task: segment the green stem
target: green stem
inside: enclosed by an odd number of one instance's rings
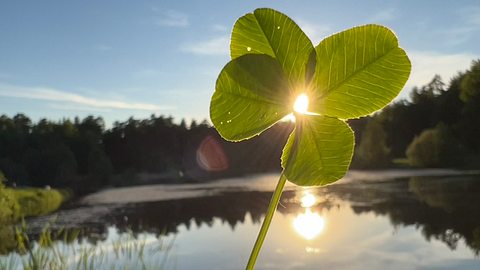
[[[267,233],[281,196],[284,187],[287,179],[282,172],[274,192],[270,201],[269,206],[260,230],[253,248],[247,265],[245,270],[253,270],[258,256],[261,248],[265,239]]]

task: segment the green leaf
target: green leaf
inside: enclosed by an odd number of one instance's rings
[[[216,83],[216,88],[211,101],[210,108],[210,116],[213,123],[220,135],[228,140],[235,141],[246,139],[258,134],[289,114],[291,110],[288,105],[290,96],[289,86],[281,67],[277,61],[268,55],[247,54],[231,61],[224,67],[219,76]]]
[[[297,91],[304,91],[306,74],[306,68],[310,54],[315,51],[310,40],[294,21],[285,15],[272,9],[264,8],[257,9],[252,13],[247,14],[237,20],[232,31],[230,50],[232,59],[239,57],[246,54],[267,54],[277,59],[282,67],[292,87]]]
[[[354,144],[354,136],[352,131],[346,123],[338,119],[325,116],[307,115],[297,115],[296,127],[294,131],[290,136],[283,151],[282,158],[282,165],[286,176],[289,181],[301,186],[317,186],[332,183],[344,176],[348,168],[352,157]]]
[[[397,96],[409,77],[411,66],[409,59],[403,49],[399,48],[395,34],[385,27],[377,25],[366,25],[347,30],[336,34],[325,39],[316,47],[317,63],[314,78],[315,93],[310,108],[313,112],[344,119],[354,118],[367,115],[386,106],[391,100]]]

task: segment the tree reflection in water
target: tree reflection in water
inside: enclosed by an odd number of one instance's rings
[[[315,223],[313,227],[318,234],[325,222],[318,213],[327,213],[333,207],[340,207],[338,202],[342,201],[347,203],[357,215],[368,212],[386,216],[394,226],[415,226],[427,240],[437,239],[448,245],[451,249],[455,249],[459,241],[463,241],[477,256],[480,251],[480,176],[428,177],[369,182],[361,181],[333,185],[309,190],[319,200],[312,205],[307,212],[298,199],[303,191],[287,191],[283,193],[279,210],[280,214],[296,216],[307,215],[311,216],[318,215],[310,220]],[[109,227],[115,226],[121,232],[132,231],[134,235],[142,233],[153,233],[157,235],[177,233],[182,225],[189,229],[194,223],[197,227],[204,226],[212,226],[215,220],[219,220],[224,224],[228,224],[233,231],[237,225],[245,223],[247,214],[254,223],[260,223],[267,208],[270,197],[270,192],[232,191],[206,197],[182,199],[150,203],[119,205],[90,220],[75,220],[71,212],[80,208],[60,211],[56,216],[56,225],[50,228],[79,228],[81,232],[80,237],[88,239],[92,243],[105,239]],[[29,220],[28,225],[34,237],[51,217]],[[11,243],[10,239],[0,239],[0,244]]]
[[[437,239],[447,244],[450,249],[454,250],[462,239],[470,249],[478,256],[480,251],[480,176],[456,176],[454,177],[413,177],[409,179],[400,179],[396,181],[389,181],[378,183],[359,183],[349,187],[333,186],[329,189],[336,194],[352,203],[352,208],[356,213],[371,212],[388,216],[393,226],[407,226],[414,225],[427,240]]]

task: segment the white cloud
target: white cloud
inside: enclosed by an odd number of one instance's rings
[[[178,27],[185,27],[189,26],[189,22],[187,14],[172,10],[170,10],[163,13],[160,18],[158,18],[155,22],[156,24],[161,26]]]
[[[422,51],[407,51],[407,52],[412,63],[412,72],[406,86],[422,86],[431,81],[435,74],[439,75],[448,83],[449,79],[456,75],[459,71],[463,71],[469,68],[472,60],[476,59],[476,55],[464,53],[452,54],[443,54],[434,52]]]
[[[330,26],[326,25],[316,24],[302,20],[298,20],[298,24],[300,27],[305,33],[312,41],[315,47],[321,40],[322,40],[326,37],[332,34],[332,30]]]
[[[450,79],[460,71],[464,71],[470,67],[471,61],[477,57],[472,54],[463,53],[453,54],[444,54],[435,52],[406,50],[412,64],[412,71],[404,89],[398,98],[408,98],[410,91],[414,86],[420,87],[429,83],[436,74],[440,75],[443,81],[448,84]]]
[[[108,109],[136,110],[147,111],[154,111],[174,109],[172,106],[162,106],[146,103],[127,102],[114,100],[105,100],[86,97],[81,95],[44,87],[27,87],[4,84],[0,84],[0,96],[31,99],[52,101],[59,102],[65,102],[69,105],[78,106],[82,106],[85,108]]]
[[[182,51],[200,55],[229,55],[229,43],[230,41],[228,37],[222,36],[218,37],[205,41],[185,44],[180,47]]]

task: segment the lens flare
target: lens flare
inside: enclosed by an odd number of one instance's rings
[[[222,146],[215,138],[211,136],[206,136],[201,143],[196,152],[196,160],[198,165],[204,170],[212,172],[216,172],[226,170],[229,166],[228,158]]]

